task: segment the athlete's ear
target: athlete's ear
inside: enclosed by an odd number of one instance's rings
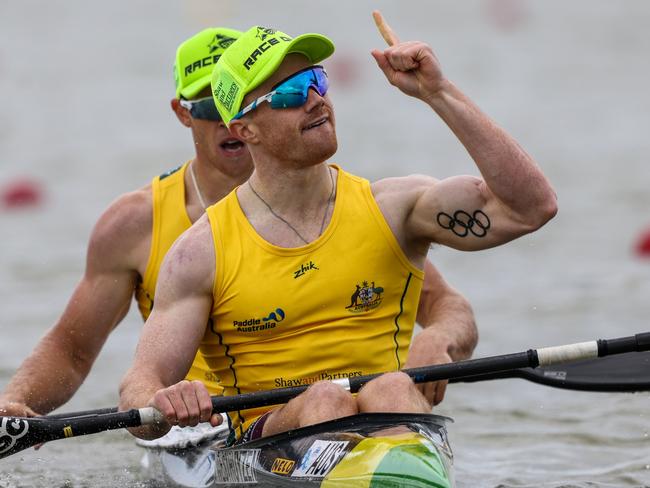
[[[249,122],[238,119],[236,120],[232,120],[228,128],[231,134],[235,137],[239,139],[248,144],[257,144],[259,140],[255,131],[255,126],[250,126]]]
[[[189,112],[186,108],[182,107],[179,99],[173,98],[170,103],[172,109],[179,120],[184,126],[189,127],[191,126],[191,116]]]

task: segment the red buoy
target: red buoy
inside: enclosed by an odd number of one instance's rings
[[[635,252],[637,256],[646,258],[650,258],[650,227],[640,233],[639,237],[635,245]]]
[[[40,203],[43,195],[40,184],[30,179],[20,179],[9,183],[4,186],[0,192],[0,196],[3,206],[7,208],[18,208],[34,206]]]
[[[496,27],[503,31],[508,32],[513,31],[520,26],[526,21],[529,14],[526,4],[521,0],[490,0],[484,3],[489,18]]]

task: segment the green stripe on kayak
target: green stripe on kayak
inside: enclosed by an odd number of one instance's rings
[[[322,488],[447,488],[452,486],[447,474],[446,466],[434,444],[422,436],[413,432],[387,437],[373,437],[364,439],[338,463],[321,484]]]
[[[445,466],[433,444],[426,445],[424,440],[420,440],[420,443],[394,447],[387,452],[377,467],[369,484],[369,488],[448,488],[452,486],[446,472]]]

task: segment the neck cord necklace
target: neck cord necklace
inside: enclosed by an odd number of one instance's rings
[[[193,160],[189,165],[190,173],[194,188],[197,195],[200,203],[203,209],[207,209],[207,205],[205,203],[204,199],[197,183],[197,180],[194,172],[193,165],[193,164],[195,160]]]
[[[305,244],[309,243],[298,231],[294,226],[281,216],[276,213],[272,208],[259,194],[254,188],[248,179],[248,184],[252,191],[261,202],[266,206],[273,216],[285,223]],[[319,236],[322,235],[326,219],[331,203],[334,192],[334,183],[332,173],[330,168],[328,168],[328,172],[330,177],[331,185],[331,190],[328,199],[326,208],[322,220],[319,233]]]

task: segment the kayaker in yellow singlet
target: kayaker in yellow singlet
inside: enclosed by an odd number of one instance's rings
[[[222,55],[213,72],[212,86],[215,102],[231,133],[247,143],[256,168],[248,181],[212,207],[172,246],[160,270],[155,307],[144,327],[132,367],[122,381],[120,409],[151,405],[163,413],[166,423],[131,430],[135,435],[148,438],[161,435],[173,425],[192,425],[199,421],[220,422],[203,384],[181,380],[198,348],[220,377],[227,396],[297,382],[311,386],[284,406],[230,413],[231,430],[245,440],[362,412],[430,412],[432,405],[400,367],[437,363],[440,357],[423,351],[407,356],[427,252],[432,242],[466,251],[495,247],[539,228],[557,213],[555,193],[539,167],[511,136],[493,122],[445,76],[431,47],[419,41],[400,43],[377,16],[378,24],[390,47],[371,53],[391,85],[427,104],[447,124],[468,152],[483,177],[457,176],[441,180],[421,175],[383,179],[372,184],[326,161],[337,151],[334,111],[328,93],[327,71],[319,64],[335,51],[331,40],[319,34],[304,34],[295,38],[274,28],[255,26],[247,31]],[[390,371],[367,383],[355,397],[328,379]]]
[[[211,99],[210,76],[215,62],[240,33],[231,29],[209,28],[198,33],[178,46],[174,67],[177,91],[170,105],[181,124],[190,129],[196,153],[190,161],[153,179],[151,184],[120,197],[105,211],[96,224],[88,245],[86,269],[60,319],[43,337],[0,395],[0,414],[22,416],[47,413],[68,401],[85,379],[109,335],[127,313],[134,293],[143,318],[147,318],[153,306],[157,276],[164,256],[176,238],[204,213],[204,209],[226,195],[236,186],[244,183],[252,171],[252,162],[247,148],[227,131]],[[425,328],[419,348],[429,350],[434,347],[441,358],[459,359],[469,356],[477,340],[472,312],[467,301],[446,283],[430,262],[426,271],[425,288],[418,318]],[[219,379],[198,353],[186,375],[186,379],[202,381],[213,394],[220,394]],[[440,401],[444,393],[444,382],[428,385],[431,396]]]

